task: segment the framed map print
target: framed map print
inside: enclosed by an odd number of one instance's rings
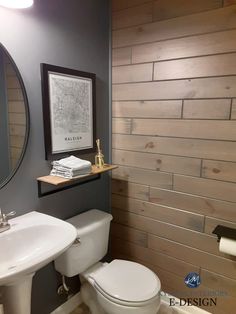
[[[70,154],[89,153],[95,151],[95,141],[96,137],[95,130],[95,84],[96,78],[95,74],[91,73],[74,70],[47,64],[41,64],[42,88],[44,127],[45,151],[46,159],[53,159]]]

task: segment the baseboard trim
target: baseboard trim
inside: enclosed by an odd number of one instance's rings
[[[80,305],[82,304],[82,301],[81,296],[79,291],[77,294],[76,294],[67,301],[64,303],[59,307],[49,314],[68,314],[70,313]]]

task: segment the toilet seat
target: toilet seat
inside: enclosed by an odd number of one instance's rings
[[[121,304],[127,306],[143,306],[153,301],[159,294],[161,287],[160,280],[151,270],[146,267],[142,265],[137,263],[124,260],[114,260],[110,263],[96,272],[90,274],[90,278],[93,280],[93,284],[94,288],[106,298],[115,303]]]
[[[153,302],[157,298],[159,298],[159,294],[151,299],[144,301],[135,302],[127,301],[122,300],[115,298],[108,294],[97,285],[96,284],[93,286],[97,293],[104,297],[104,298],[112,303],[120,305],[127,307],[143,307]]]

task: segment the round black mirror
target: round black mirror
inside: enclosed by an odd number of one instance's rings
[[[15,63],[5,48],[0,43],[0,188],[7,184],[15,174],[21,163],[26,149],[29,132],[29,110],[26,92],[20,73]]]

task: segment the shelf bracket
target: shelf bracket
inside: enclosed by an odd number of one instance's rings
[[[101,174],[99,173],[100,174],[95,174],[89,178],[84,178],[78,179],[78,181],[73,182],[75,183],[66,184],[63,186],[53,190],[51,190],[44,192],[42,190],[42,184],[47,185],[51,185],[41,181],[37,181],[38,191],[38,197],[41,198],[49,195],[54,194],[58,192],[64,191],[83,184],[97,180],[101,178]]]

